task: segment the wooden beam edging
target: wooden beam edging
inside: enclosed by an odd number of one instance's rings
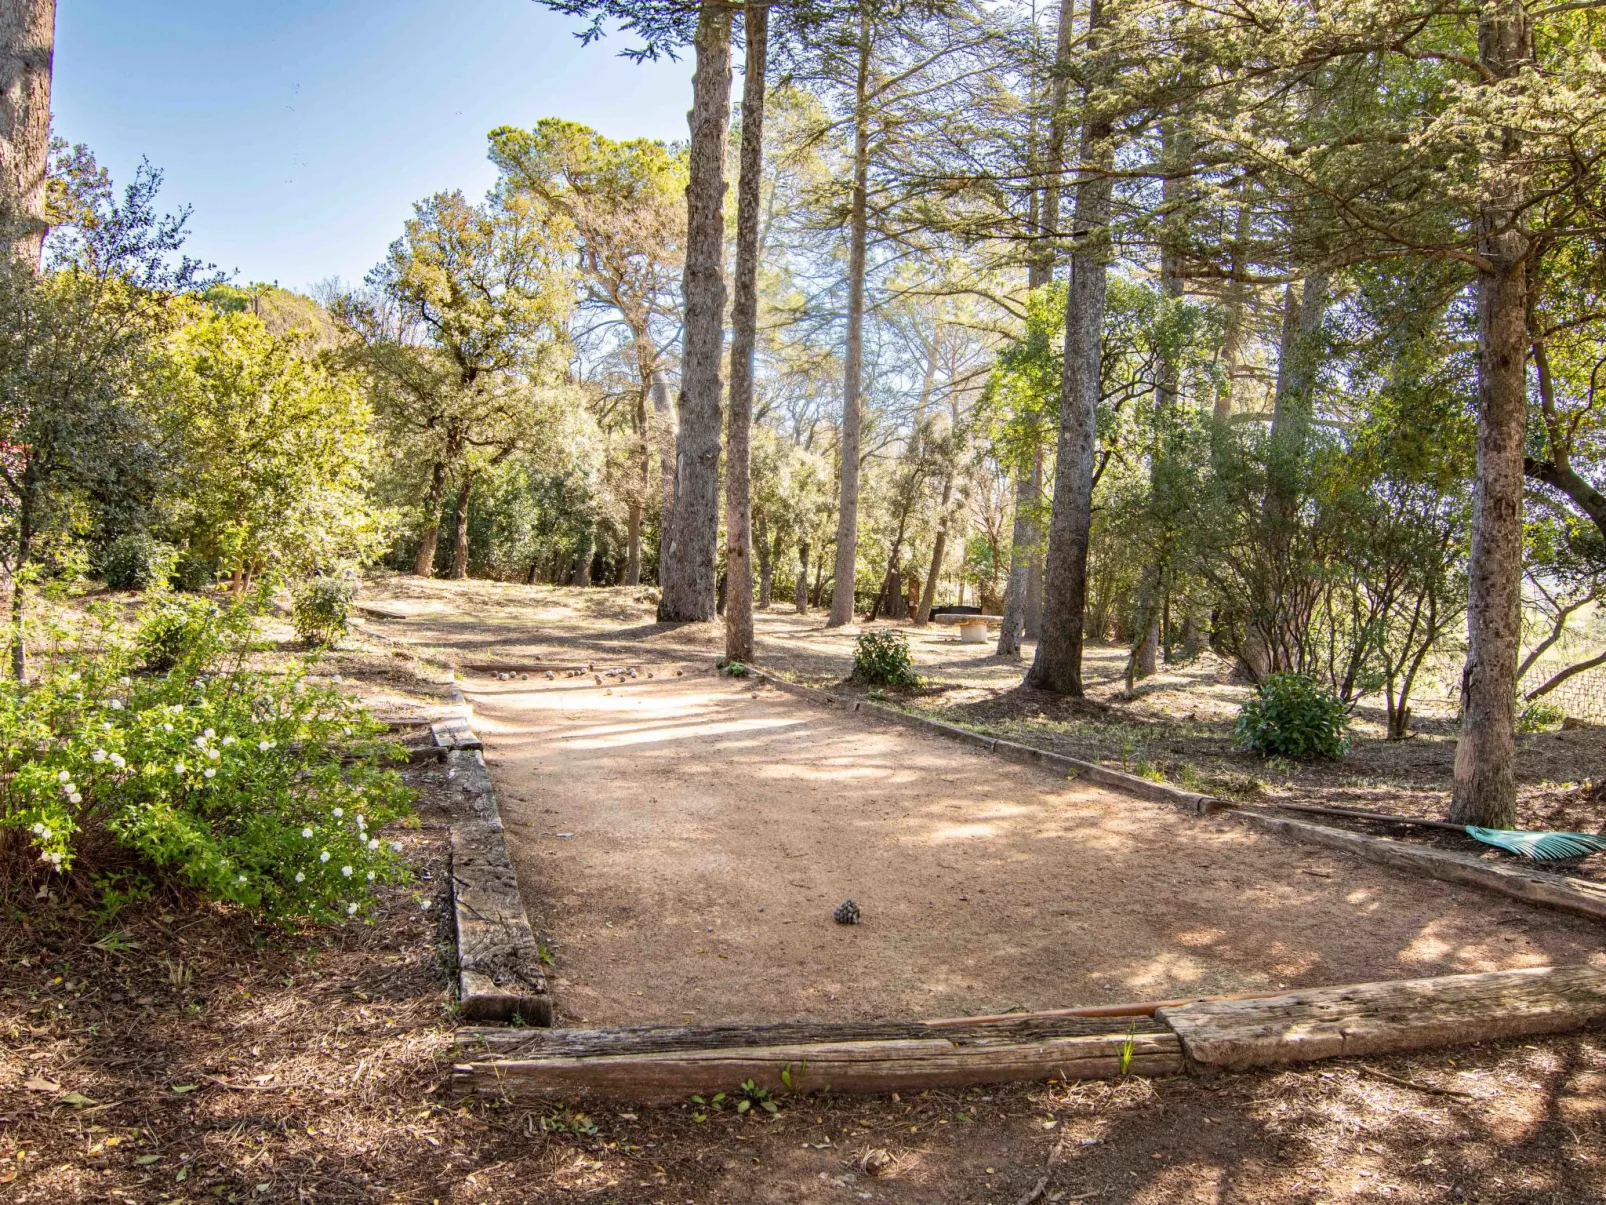
[[[835,706],[976,747],[1010,761],[1039,767],[1147,799],[1178,806],[1196,814],[1208,814],[1230,806],[1217,798],[1112,769],[1088,761],[989,736],[870,701],[843,696],[783,679],[773,671],[749,664],[749,668],[760,682],[814,702]]]
[[[1305,990],[1262,999],[1203,1002],[1159,1009],[1156,1016],[1178,1035],[1190,1070],[1239,1070],[1330,1058],[1390,1054],[1503,1039],[1570,1032],[1606,1022],[1606,967],[1585,966],[1533,968]]]
[[[865,700],[855,699],[781,679],[772,671],[751,667],[761,681],[812,701],[832,705],[961,742],[1023,764],[1039,766],[1148,799],[1177,805],[1197,815],[1225,812],[1244,823],[1296,841],[1338,849],[1370,861],[1601,919],[1606,919],[1606,885],[1589,880],[1515,866],[1494,865],[1474,855],[1360,833],[1283,816],[1149,780],[1074,758],[987,736]]]
[[[553,1006],[536,939],[528,919],[508,850],[495,792],[480,749],[465,721],[455,734],[467,734],[463,741],[445,749],[450,787],[456,787],[450,827],[451,879],[456,933],[460,1015],[467,1020],[506,1023],[517,1017],[527,1024],[551,1026]],[[454,683],[454,695],[468,707]]]
[[[1606,920],[1606,884],[1523,867],[1492,864],[1474,855],[1341,829],[1259,810],[1234,806],[1229,813],[1244,824],[1299,841],[1344,851],[1365,859],[1446,881],[1476,887],[1519,899]]]
[[[1160,1008],[1153,1018],[1069,1018],[1040,1014],[1001,1026],[995,1021],[942,1029],[923,1022],[788,1023],[760,1025],[654,1026],[607,1030],[458,1030],[454,1084],[462,1092],[494,1096],[599,1096],[650,1102],[732,1089],[748,1078],[772,1092],[834,1091],[876,1093],[1023,1081],[1093,1079],[1237,1071],[1331,1058],[1383,1055],[1522,1037],[1559,1034],[1606,1024],[1606,968],[1586,965],[1468,974],[1303,990],[1256,998],[1205,1000]]]

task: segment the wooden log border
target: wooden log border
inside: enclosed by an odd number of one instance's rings
[[[635,1100],[663,1100],[732,1089],[747,1079],[774,1093],[824,1091],[875,1093],[1047,1079],[1074,1080],[1240,1071],[1329,1058],[1379,1055],[1581,1030],[1606,1024],[1606,968],[1587,965],[1459,975],[1305,990],[1257,998],[1209,1000],[1157,1009],[1152,1018],[1073,1018],[1044,1016],[952,1024],[881,1022],[645,1027],[608,1030],[459,1030],[453,1083],[462,1092],[489,1096],[602,1097]]]
[[[460,1015],[466,1020],[507,1023],[517,1018],[529,1025],[551,1026],[553,1005],[536,938],[529,922],[507,846],[495,792],[479,745],[465,719],[436,734],[448,767],[450,786],[456,788],[450,832],[451,878],[455,924]],[[454,693],[466,711],[469,706],[454,683]]]
[[[1313,823],[1156,782],[1074,758],[991,737],[866,700],[855,699],[789,681],[766,669],[751,666],[759,681],[814,702],[834,706],[960,742],[1019,763],[1038,766],[1153,801],[1170,803],[1197,815],[1228,811],[1240,823],[1296,841],[1341,850],[1369,861],[1596,918],[1606,919],[1606,884],[1517,866],[1494,865],[1476,856]]]

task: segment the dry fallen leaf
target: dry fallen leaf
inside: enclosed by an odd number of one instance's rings
[[[42,1078],[36,1077],[25,1081],[23,1086],[26,1090],[40,1092],[60,1092],[61,1084]]]

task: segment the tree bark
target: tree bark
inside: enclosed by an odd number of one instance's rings
[[[861,397],[867,241],[867,197],[869,149],[869,78],[872,43],[870,0],[861,0],[854,122],[854,156],[849,239],[847,336],[846,340],[843,413],[840,447],[839,511],[835,559],[835,584],[827,627],[843,626],[853,620],[858,546],[858,517],[861,441]]]
[[[1507,127],[1486,174],[1490,182],[1479,212],[1480,252],[1490,266],[1478,276],[1479,400],[1469,579],[1468,647],[1462,682],[1462,727],[1455,757],[1450,821],[1499,828],[1514,827],[1516,818],[1514,707],[1521,636],[1522,511],[1526,391],[1528,241],[1516,225],[1525,192],[1519,132]],[[1504,81],[1519,73],[1532,56],[1531,32],[1521,0],[1496,0],[1482,8],[1479,29],[1479,58],[1491,76]]]
[[[997,656],[1018,658],[1020,654],[1021,636],[1023,630],[1030,559],[1031,524],[1029,518],[1030,479],[1023,474],[1015,482],[1015,510],[1012,535],[1010,572],[1006,584],[999,638],[995,650]]]
[[[758,596],[756,606],[758,610],[765,610],[770,606],[772,598],[774,571],[774,558],[779,549],[780,542],[778,533],[773,546],[770,541],[766,524],[760,520],[755,520],[754,529],[754,541],[755,555],[758,562],[759,579]]]
[[[577,587],[589,587],[592,583],[592,564],[595,557],[596,541],[595,521],[587,524],[584,535],[570,579],[570,584]]]
[[[425,524],[419,548],[415,558],[413,575],[427,578],[432,576],[438,544],[440,521],[445,492],[447,468],[444,460],[437,460],[432,467],[430,483],[425,505]]]
[[[798,563],[797,579],[794,588],[794,606],[797,614],[806,614],[808,609],[808,590],[810,546],[806,540],[800,540],[797,545]]]
[[[750,454],[758,298],[756,285],[759,245],[767,52],[768,5],[764,3],[744,4],[745,70],[742,113],[730,380],[730,404],[727,419],[725,502],[726,506],[726,571],[728,578],[725,616],[726,660],[748,662],[754,653]]]
[[[661,506],[659,539],[658,580],[662,584],[663,568],[667,555],[672,517],[674,508],[676,447],[675,417],[666,381],[660,371],[654,371],[651,378],[651,392],[654,421],[658,436]]]
[[[915,626],[924,626],[928,624],[946,551],[948,521],[953,482],[951,473],[944,480],[938,525],[933,547],[932,557],[915,617]]]
[[[627,556],[623,584],[627,586],[639,585],[642,565],[642,533],[644,509],[640,502],[632,501],[627,506],[626,526]]]
[[[1101,343],[1110,253],[1111,159],[1112,114],[1093,103],[1091,89],[1079,156],[1082,167],[1076,187],[1076,239],[1072,254],[1061,392],[1055,487],[1048,548],[1043,629],[1025,683],[1032,687],[1075,697],[1084,694],[1081,669],[1098,411],[1100,396]],[[1089,36],[1097,36],[1107,25],[1103,0],[1093,0],[1089,18]]]
[[[50,109],[56,0],[3,0],[0,4],[0,236],[6,252],[36,271],[40,269],[43,243],[48,228],[45,215],[45,189],[49,160]]]
[[[1037,517],[1040,513],[1043,483],[1043,455],[1040,447],[1035,455],[1030,480],[1030,505],[1027,528],[1028,549],[1024,612],[1022,623],[1023,639],[1035,641],[1041,635],[1042,621],[1044,556]]]
[[[476,474],[465,472],[457,500],[454,548],[451,576],[454,580],[466,580],[469,551],[469,507]]]
[[[684,278],[685,313],[675,499],[665,558],[658,571],[662,588],[657,616],[663,622],[710,620],[716,613],[715,575],[719,521],[719,464],[722,432],[721,373],[726,295],[724,271],[724,173],[730,102],[732,9],[718,0],[702,0],[696,36],[687,197],[688,213]]]

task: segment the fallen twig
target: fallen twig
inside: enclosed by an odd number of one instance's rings
[[[201,1078],[228,1090],[250,1092],[275,1092],[283,1090],[282,1086],[270,1085],[245,1085],[233,1083],[211,1075],[203,1075]]]
[[[1434,1086],[1395,1076],[1367,1066],[1361,1066],[1359,1072],[1392,1084],[1428,1094],[1459,1098],[1476,1099],[1475,1094],[1458,1090]]]

